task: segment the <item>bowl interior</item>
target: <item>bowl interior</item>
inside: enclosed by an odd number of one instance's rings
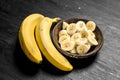
[[[62,28],[63,21],[67,22],[68,23],[75,23],[81,20],[85,22],[85,23],[89,21],[90,20],[76,18],[72,18],[70,19],[64,20],[57,23],[54,27],[52,33],[52,39],[55,46],[63,55],[73,58],[84,58],[94,55],[99,51],[102,46],[103,42],[103,36],[101,31],[97,25],[96,24],[96,28],[94,32],[97,40],[98,41],[98,45],[96,46],[92,46],[88,52],[86,54],[82,55],[76,53],[74,54],[69,53],[71,52],[63,51],[60,46],[58,41],[59,37],[59,32]]]

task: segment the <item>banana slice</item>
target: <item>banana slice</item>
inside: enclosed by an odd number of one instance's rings
[[[86,24],[88,30],[94,31],[96,27],[96,25],[94,21],[88,21]]]
[[[77,46],[76,49],[78,54],[82,55],[88,52],[89,49],[88,48],[86,45],[80,44],[82,45]]]
[[[66,29],[69,35],[73,35],[76,31],[77,30],[76,25],[75,23],[71,23],[70,26],[66,27],[68,28]]]
[[[68,36],[68,34],[66,30],[60,30],[59,33],[59,37],[63,36],[65,36],[63,35]]]
[[[91,42],[90,44],[89,42],[84,44],[87,46],[88,50],[91,48]]]
[[[69,51],[73,49],[74,47],[74,42],[72,41],[66,41],[68,40],[65,41],[60,44],[62,49],[65,51]]]
[[[87,30],[85,23],[86,22],[80,21],[79,21],[76,23],[77,31],[86,30]]]
[[[70,41],[70,36],[68,34],[67,36],[65,35],[60,37],[59,38],[59,43],[61,43],[65,41]]]
[[[95,33],[94,35],[93,31],[89,30],[87,31],[89,36],[91,36],[95,38]]]
[[[82,30],[78,32],[81,34],[81,38],[87,38],[88,37],[88,33],[87,30]]]
[[[63,29],[68,29],[66,28],[70,25],[66,22],[63,22],[62,30]]]
[[[72,54],[77,53],[75,46],[71,51],[70,49],[70,53],[74,53]]]
[[[96,39],[92,36],[89,35],[88,37],[88,41],[93,45],[98,45],[98,43]]]
[[[71,41],[75,41],[74,42],[77,40],[80,40],[81,36],[81,34],[79,33],[74,33],[71,37]]]
[[[88,39],[86,38],[80,38],[78,41],[77,39],[75,44],[78,45],[76,46],[83,44],[83,45],[87,43],[88,43]]]

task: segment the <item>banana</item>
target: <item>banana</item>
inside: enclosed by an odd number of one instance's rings
[[[74,42],[72,41],[65,41],[60,44],[61,45],[61,49],[63,49],[65,51],[69,51],[73,49],[74,47]]]
[[[77,31],[76,24],[75,23],[71,23],[70,26],[68,26],[66,30],[68,31],[66,32],[70,35],[72,35]]]
[[[38,45],[41,50],[43,54],[49,62],[57,68],[63,71],[70,71],[74,68],[73,67],[65,57],[57,50],[52,42],[50,35],[50,29],[52,25],[53,22],[57,22],[58,20],[58,18],[53,18],[53,19],[46,17],[41,21],[40,25],[35,29],[37,29],[36,32],[36,36],[37,36],[39,40],[38,41],[39,44]]]
[[[80,21],[79,21],[76,23],[77,31],[86,30],[87,30],[85,23],[86,22]]]
[[[88,37],[88,33],[87,30],[82,30],[78,32],[81,34],[81,38],[87,38]]]
[[[89,50],[91,48],[91,44],[92,43],[88,42],[84,44],[88,47]]]
[[[93,31],[89,30],[87,31],[89,36],[91,36],[95,38],[95,33],[94,35]]]
[[[80,44],[76,47],[76,49],[78,54],[82,55],[87,53],[89,49],[87,46],[88,45]]]
[[[70,49],[70,53],[74,53],[72,54],[77,53],[75,46],[71,51]]]
[[[74,42],[77,40],[80,40],[81,36],[81,34],[79,33],[74,33],[71,37],[71,41],[75,41]]]
[[[63,24],[62,29],[68,29],[66,28],[70,25],[68,23],[63,21]]]
[[[81,38],[78,40],[76,40],[76,45],[84,44],[88,43],[88,39],[86,38]]]
[[[65,41],[70,41],[70,36],[68,35],[66,36],[65,34],[64,36],[60,36],[59,39],[59,43],[61,43]]]
[[[93,31],[95,30],[96,26],[95,22],[92,21],[88,21],[85,25],[85,22],[83,21],[79,21],[76,23],[71,23],[69,24],[65,22],[63,22],[63,31],[62,29],[59,33],[59,41],[61,48],[65,51],[69,51],[71,53],[80,53],[78,54],[82,55],[88,52],[90,49],[92,45],[98,45],[98,43],[96,39],[95,40],[95,35]],[[69,34],[69,38],[68,36]]]
[[[86,24],[88,30],[94,31],[96,27],[96,25],[94,21],[88,21]]]
[[[95,30],[96,26],[95,22],[93,21],[88,21],[86,24],[88,31],[87,30],[88,34],[88,40],[91,44],[92,45],[98,45],[98,43],[96,39],[95,40],[95,35],[93,31]]]
[[[30,60],[33,62],[37,63],[37,64],[41,63],[42,59],[41,53],[39,49],[35,40],[34,33],[35,26],[40,22],[41,22],[41,20],[45,17],[43,15],[39,14],[35,13],[37,14],[32,14],[25,18],[21,25],[19,32],[19,40],[21,47],[25,54],[29,59]]]
[[[68,34],[66,30],[60,30],[59,33],[59,37],[64,36],[62,35],[66,35],[67,37]]]
[[[98,45],[98,42],[97,41],[93,36],[89,35],[88,37],[88,41],[92,44],[90,45]]]

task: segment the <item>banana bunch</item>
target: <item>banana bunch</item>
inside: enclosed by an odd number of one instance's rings
[[[91,46],[95,46],[99,44],[98,43],[95,37],[95,35],[93,31],[95,30],[96,26],[95,22],[91,21],[89,21],[86,23],[82,21],[78,21],[77,23],[72,23],[68,24],[67,22],[63,22],[62,28],[63,29],[59,31],[59,43],[61,47],[61,49],[65,50],[63,51],[68,51],[73,54],[76,53],[81,54],[79,55],[83,55],[85,54],[90,50]]]
[[[63,71],[70,71],[74,68],[73,67],[67,59],[56,49],[52,42],[50,35],[50,29],[53,23],[58,21],[60,19],[58,18],[52,18],[46,17],[41,14],[32,14],[30,15],[24,19],[21,25],[19,32],[19,40],[21,47],[25,54],[29,59],[30,60],[33,62],[37,63],[38,64],[42,62],[42,58],[41,53],[45,56],[48,61],[57,68]],[[70,40],[70,36],[66,34],[68,33],[67,32],[63,30],[61,31],[59,36],[64,36],[62,35],[66,36],[64,35],[68,36],[66,37],[61,38],[59,42],[64,41],[64,40],[69,38]],[[70,43],[72,47],[73,46],[73,42],[70,41],[70,42],[65,43],[68,44]],[[68,27],[65,24],[64,28]],[[62,46],[63,48],[67,46]]]

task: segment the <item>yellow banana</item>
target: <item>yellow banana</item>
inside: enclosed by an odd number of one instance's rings
[[[42,59],[41,53],[39,49],[35,40],[34,33],[35,26],[40,22],[41,22],[41,20],[45,17],[43,15],[39,14],[35,13],[37,14],[32,14],[25,18],[21,25],[19,32],[19,39],[21,47],[25,54],[29,59],[30,60],[33,62],[38,64],[41,63]]]
[[[70,71],[74,68],[73,67],[66,58],[62,55],[61,54],[55,47],[53,43],[52,42],[50,35],[50,29],[52,25],[53,22],[57,22],[58,20],[58,18],[50,19],[52,18],[45,17],[41,22],[39,26],[36,27],[36,39],[38,43],[38,45],[41,50],[43,54],[49,62],[57,68],[63,71]]]

